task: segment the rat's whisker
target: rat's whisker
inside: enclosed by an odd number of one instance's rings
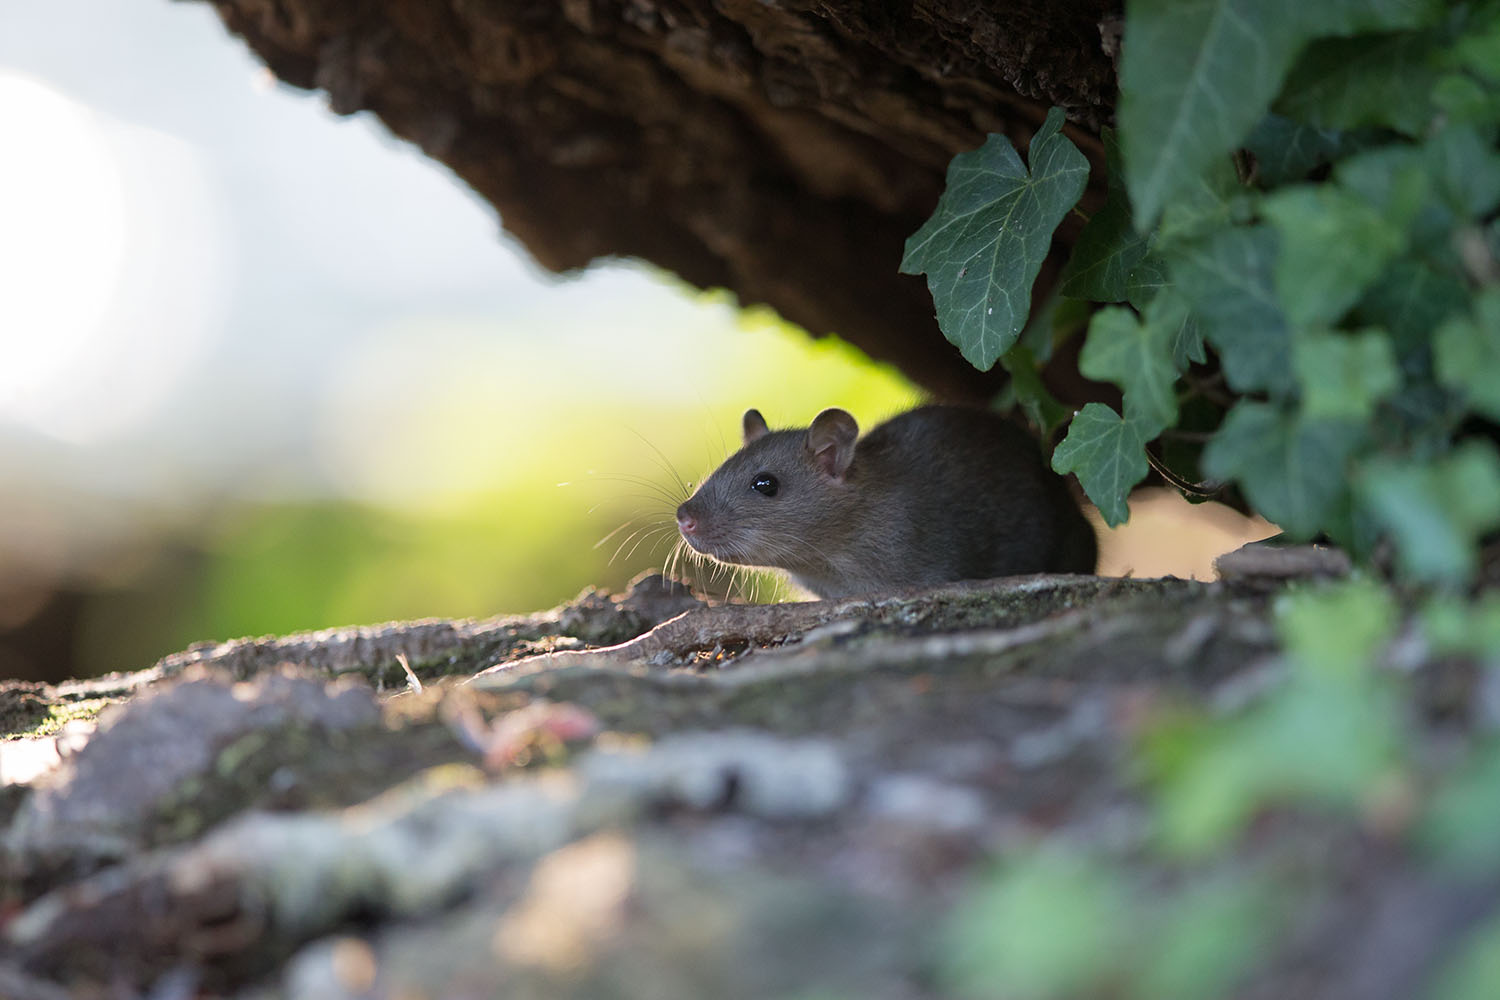
[[[683,479],[671,461],[661,449],[639,432],[632,429],[633,433],[652,451],[658,464],[676,484],[684,484]]]
[[[658,534],[665,530],[661,525],[647,525],[636,529],[629,534],[618,544],[608,563],[612,566],[619,558],[622,551],[633,542],[638,546],[640,541],[654,533]],[[632,555],[635,549],[633,546],[630,551]],[[626,559],[631,557],[627,554]]]
[[[631,497],[665,505],[669,509],[674,510],[681,501],[680,495],[677,491],[669,489],[654,481],[640,477],[619,475],[612,475],[599,477],[603,481],[623,482],[649,490],[649,494],[626,494]]]
[[[646,512],[641,512],[632,516],[594,543],[594,548],[600,548],[622,531],[636,525],[641,521],[650,518],[654,520],[646,525],[665,523],[655,519],[660,516]]]
[[[671,529],[665,526],[661,526],[642,532],[625,557],[626,563],[632,559],[637,549],[649,539],[652,539],[652,550],[662,540]]]

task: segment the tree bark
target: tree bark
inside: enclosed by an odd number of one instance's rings
[[[338,113],[372,110],[392,131],[441,161],[497,209],[504,225],[544,267],[561,273],[609,256],[635,256],[673,272],[694,286],[732,289],[744,304],[765,303],[814,334],[836,333],[945,398],[976,400],[994,391],[1000,372],[977,373],[941,338],[923,280],[897,274],[903,242],[934,209],[949,159],[1000,131],[1024,148],[1051,104],[1067,110],[1072,138],[1098,163],[1097,131],[1113,112],[1118,0],[1024,0],[986,5],[940,0],[901,5],[781,0],[568,0],[555,4],[470,0],[436,5],[425,0],[214,0],[221,17],[284,82],[325,92]],[[1058,234],[1054,248],[1072,244],[1076,223]],[[1049,266],[1038,281],[1037,294],[1049,288],[1057,268]]]

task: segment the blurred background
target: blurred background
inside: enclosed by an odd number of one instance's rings
[[[541,272],[504,236],[490,206],[366,116],[334,117],[319,97],[279,87],[205,5],[150,0],[7,0],[0,8],[0,508],[0,677],[51,679],[141,667],[194,641],[425,616],[475,616],[549,608],[589,585],[614,588],[665,559],[670,532],[620,546],[634,528],[669,521],[669,500],[734,447],[741,411],[754,404],[777,426],[804,422],[825,405],[842,405],[867,426],[919,400],[911,384],[832,339],[813,340],[762,311],[739,312],[727,296],[699,293],[639,264],[612,263],[567,280]],[[1103,540],[1103,572],[1207,576],[1212,556],[1271,529],[1223,510],[1141,495],[1128,528]]]

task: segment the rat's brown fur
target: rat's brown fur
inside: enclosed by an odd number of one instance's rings
[[[843,410],[824,410],[808,429],[769,431],[757,410],[745,413],[745,446],[728,458],[677,511],[682,536],[696,549],[724,562],[785,569],[800,586],[824,598],[883,590],[1037,572],[1093,572],[1096,561],[1096,539],[1063,480],[1045,467],[1036,445],[1024,431],[998,415],[981,410],[947,406],[923,406],[882,423],[856,442],[857,423]],[[754,481],[765,473],[776,479],[774,496],[754,489]]]

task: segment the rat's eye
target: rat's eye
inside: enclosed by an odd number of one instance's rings
[[[756,475],[752,482],[752,489],[768,497],[775,496],[779,488],[779,483],[775,476],[764,472]]]

